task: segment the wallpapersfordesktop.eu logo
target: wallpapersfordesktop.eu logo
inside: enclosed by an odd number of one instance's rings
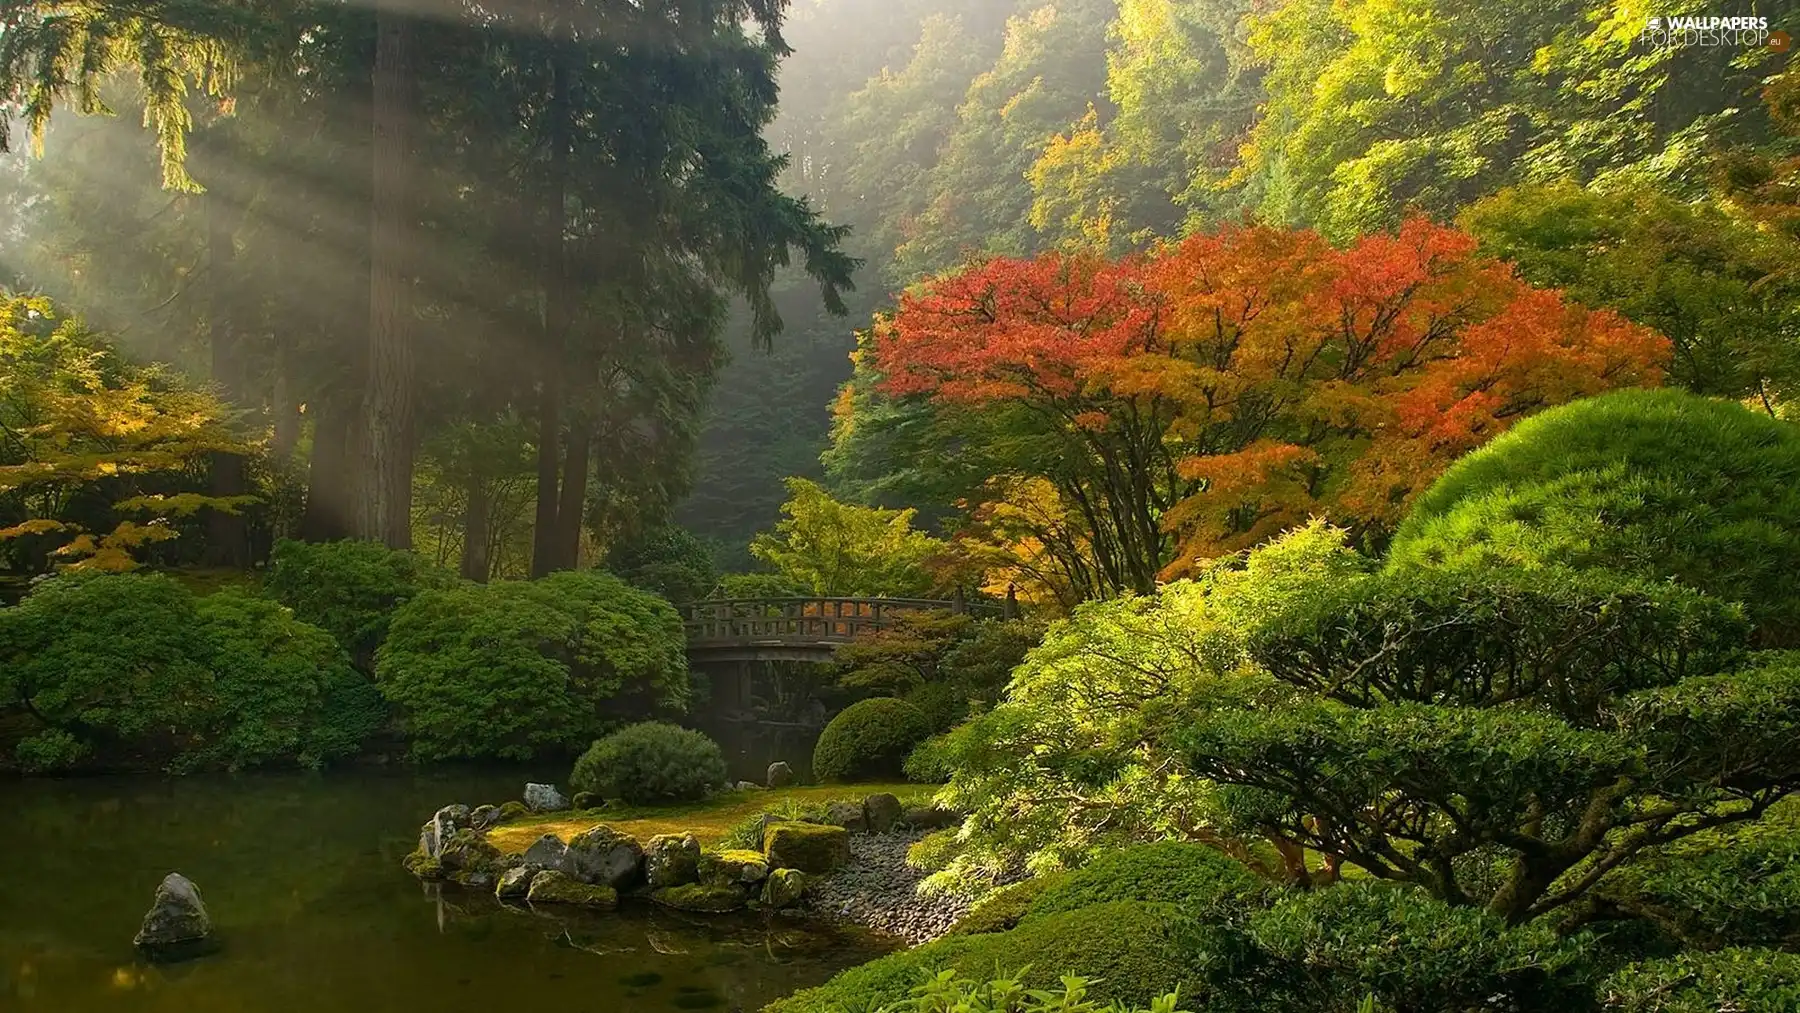
[[[1773,30],[1766,16],[1682,16],[1678,17],[1648,17],[1639,40],[1655,48],[1693,47],[1727,48],[1754,48],[1767,47],[1784,52],[1791,46],[1791,38],[1785,31]]]

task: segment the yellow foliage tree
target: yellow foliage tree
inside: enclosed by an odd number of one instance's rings
[[[178,536],[173,521],[209,508],[235,514],[258,499],[253,496],[214,497],[202,493],[206,454],[249,452],[226,425],[227,408],[210,394],[188,388],[159,368],[134,366],[121,359],[110,345],[71,319],[58,318],[48,300],[0,291],[0,551],[15,557],[45,556],[60,568],[120,571],[138,566],[137,549]]]

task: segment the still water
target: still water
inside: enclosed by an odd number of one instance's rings
[[[528,773],[431,775],[357,772],[319,775],[291,774],[227,777],[0,780],[0,1011],[26,1013],[401,1013],[532,1010],[578,1013],[692,1010],[755,1011],[764,1003],[878,955],[882,947],[868,938],[785,919],[689,916],[636,904],[614,914],[539,913],[502,907],[485,895],[421,885],[400,869],[400,859],[416,845],[418,824],[442,803],[500,801],[517,796]],[[157,884],[168,871],[182,871],[199,885],[223,948],[219,954],[162,968],[138,961],[130,943]]]

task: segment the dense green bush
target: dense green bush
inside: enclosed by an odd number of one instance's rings
[[[1531,417],[1485,447],[1461,459],[1421,496],[1392,542],[1390,565],[1398,567],[1500,564],[1615,568],[1653,579],[1670,579],[1727,599],[1744,602],[1766,645],[1800,644],[1800,429],[1736,404],[1669,390],[1630,390],[1576,402]]]
[[[198,599],[177,581],[157,574],[64,576],[41,584],[15,608],[0,609],[0,708],[20,709],[43,728],[17,745],[20,767],[35,771],[66,769],[91,756],[101,763],[166,761],[172,769],[239,768],[274,762],[316,764],[353,753],[383,720],[384,708],[351,706],[374,692],[329,633],[296,619],[286,607],[232,588]]]
[[[1066,976],[1054,987],[1039,989],[1027,988],[1017,973],[985,981],[970,980],[949,969],[925,980],[912,998],[883,1008],[882,1013],[1175,1013],[1182,1007],[1178,995],[1170,994],[1155,1001],[1149,1009],[1114,1003],[1103,1007],[1091,998],[1092,983],[1079,976]]]
[[[949,935],[965,935],[1004,932],[1016,927],[1026,916],[1037,897],[1066,878],[1068,874],[1058,872],[1037,876],[1004,886],[994,890],[976,902],[967,913],[950,928]]]
[[[700,732],[661,722],[643,722],[623,729],[595,742],[575,763],[569,782],[575,789],[594,792],[607,799],[621,799],[632,804],[695,800],[703,797],[708,788],[724,783],[726,772],[723,754],[717,743]]]
[[[1214,921],[1236,918],[1264,901],[1269,891],[1268,884],[1235,860],[1208,845],[1171,841],[1103,851],[1087,864],[1067,875],[1043,878],[1050,880],[1030,903],[1023,921],[1113,901],[1136,901],[1173,904],[1192,915]]]
[[[909,781],[919,784],[941,784],[950,780],[954,772],[954,765],[949,749],[947,737],[941,735],[930,737],[923,741],[910,752],[903,764],[903,772]]]
[[[465,757],[529,758],[544,750],[569,750],[590,742],[619,721],[665,708],[685,708],[689,691],[683,629],[678,612],[666,601],[601,571],[561,572],[535,582],[511,581],[424,591],[397,610],[377,659],[377,680],[384,696],[398,707],[415,756],[422,759]]]
[[[364,681],[354,672],[343,649],[325,630],[296,620],[291,611],[277,603],[229,589],[198,600],[197,609],[208,654],[207,665],[213,674],[210,712],[205,735],[182,758],[178,766],[240,768],[286,758],[316,763],[353,753],[372,729],[365,726],[322,728],[324,720],[344,720],[344,714],[326,714],[326,701],[347,684]]]
[[[929,735],[931,730],[925,716],[909,703],[893,698],[874,698],[856,703],[842,711],[826,725],[815,747],[812,770],[814,777],[821,781],[856,781],[899,777],[908,754]]]
[[[658,594],[674,603],[685,603],[705,598],[719,580],[711,549],[699,538],[685,528],[674,526],[664,526],[616,541],[606,553],[605,568],[635,586]]]
[[[764,1013],[840,1013],[872,1009],[903,1000],[930,975],[946,970],[981,976],[1029,967],[1021,977],[1028,988],[1053,986],[1063,974],[1077,974],[1094,982],[1089,996],[1096,1001],[1146,1005],[1178,987],[1192,1009],[1225,1009],[1205,1002],[1216,980],[1229,979],[1235,957],[1220,934],[1192,921],[1172,906],[1125,902],[1102,905],[1043,918],[1004,933],[950,936],[847,970],[820,987],[805,990],[767,1006]]]
[[[949,611],[901,613],[886,627],[843,646],[836,653],[840,685],[855,691],[900,697],[922,710],[933,732],[945,731],[975,713],[987,710],[1000,698],[1013,671],[1042,639],[1044,626],[1033,622],[977,619],[968,614]]]
[[[1420,890],[1364,881],[1317,890],[1289,892],[1267,910],[1250,915],[1249,936],[1273,968],[1281,968],[1285,989],[1301,1001],[1297,1009],[1350,1011],[1367,995],[1395,1013],[1460,1013],[1479,1010],[1570,1010],[1583,1008],[1592,994],[1580,948],[1541,925],[1510,928],[1500,919],[1476,908],[1449,906]]]
[[[1704,953],[1689,953],[1630,966],[1609,977],[1599,989],[1605,1013],[1789,1013],[1800,1008],[1800,954],[1761,949],[1746,948]]]
[[[325,629],[350,653],[353,661],[365,671],[372,671],[375,653],[387,635],[389,624],[396,610],[424,590],[451,588],[458,583],[456,576],[414,554],[393,550],[374,542],[358,541],[315,543],[284,541],[275,544],[264,584],[265,593],[292,609],[297,619]]]
[[[158,574],[67,575],[42,582],[15,607],[0,609],[0,701],[40,721],[48,737],[20,744],[21,763],[39,769],[62,768],[97,749],[162,757],[175,756],[185,745],[186,734],[209,725],[212,675],[207,666],[199,617],[192,594],[176,581]]]

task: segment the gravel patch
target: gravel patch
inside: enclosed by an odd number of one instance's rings
[[[906,850],[926,834],[919,831],[898,831],[879,834],[854,834],[850,836],[850,861],[840,870],[815,882],[808,891],[808,905],[820,914],[847,920],[903,939],[913,946],[940,937],[972,907],[973,897],[949,896],[919,897],[915,888],[925,875],[905,864]]]

